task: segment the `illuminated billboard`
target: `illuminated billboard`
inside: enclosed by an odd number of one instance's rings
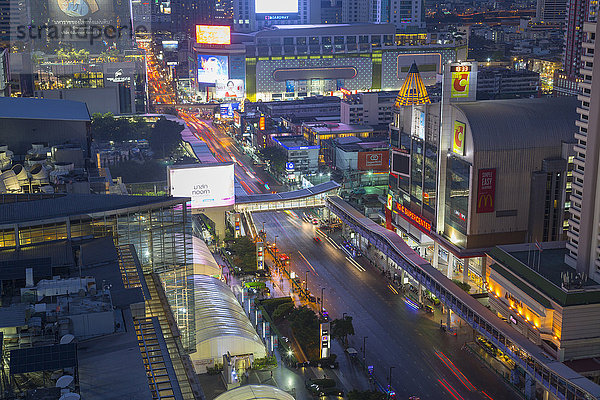
[[[220,112],[221,118],[233,118],[234,116],[234,112],[239,109],[239,103],[222,103],[224,104],[220,104]]]
[[[162,42],[162,46],[164,50],[169,51],[176,51],[178,47],[178,41],[176,40],[163,40]]]
[[[385,151],[379,151],[359,152],[358,157],[357,166],[359,170],[389,170],[389,151]]]
[[[476,213],[490,213],[495,211],[495,195],[496,173],[496,169],[479,169],[478,174],[478,181],[477,198]]]
[[[469,97],[469,89],[470,91],[469,83],[471,71],[471,65],[452,65],[451,68],[451,98],[458,98]]]
[[[206,44],[227,45],[231,44],[230,33],[230,26],[199,25],[196,25],[196,42],[199,44]]]
[[[210,83],[214,84],[218,81],[223,81],[228,79],[228,56],[208,55],[198,55],[198,83]]]
[[[216,98],[222,99],[231,98],[244,98],[245,94],[244,85],[244,81],[240,79],[230,79],[226,80],[218,80],[215,85],[215,94]]]
[[[466,128],[466,124],[458,121],[454,121],[453,136],[453,141],[452,150],[453,152],[462,156],[464,155],[465,143]]]
[[[168,166],[168,175],[170,194],[176,197],[191,197],[191,208],[205,208],[225,206],[229,206],[235,204],[234,187],[234,163],[216,163],[214,164],[200,164],[176,166]]]
[[[255,14],[287,14],[298,13],[298,0],[255,0]]]

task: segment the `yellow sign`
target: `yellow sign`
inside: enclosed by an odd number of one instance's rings
[[[466,126],[464,123],[457,121],[454,122],[452,151],[460,155],[464,155],[465,144],[464,144],[466,132]]]
[[[469,97],[469,82],[470,72],[452,72],[451,91],[451,98],[458,98]]]
[[[388,193],[387,200],[387,206],[388,210],[392,211],[393,199],[392,195]]]

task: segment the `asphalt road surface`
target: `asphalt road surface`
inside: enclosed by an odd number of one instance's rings
[[[369,263],[352,263],[342,250],[336,247],[311,224],[302,220],[303,210],[254,213],[255,224],[260,227],[264,221],[268,241],[276,240],[279,251],[291,255],[291,269],[303,280],[308,270],[308,289],[319,298],[324,287],[324,305],[332,318],[341,318],[343,313],[351,314],[356,334],[351,340],[350,345],[358,350],[362,358],[363,337],[366,337],[366,365],[373,365],[377,379],[384,385],[388,383],[391,366],[391,381],[399,399],[406,399],[410,396],[418,396],[422,399],[492,399],[496,400],[520,398],[504,382],[501,378],[489,370],[470,354],[461,349],[462,345],[461,337],[451,336],[439,329],[440,319],[439,313],[434,316],[410,308],[405,302],[403,297],[389,287],[389,282]],[[318,243],[313,239],[321,235],[322,241]]]

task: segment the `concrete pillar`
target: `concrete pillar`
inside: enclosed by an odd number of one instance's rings
[[[462,276],[463,283],[468,283],[469,281],[468,273],[469,269],[469,258],[465,258],[464,260],[463,258],[463,278]]]
[[[510,383],[514,385],[515,386],[517,386],[520,380],[519,375],[519,374],[516,368],[510,371]]]
[[[535,399],[536,391],[536,384],[535,382],[530,375],[526,373],[525,375],[525,379],[524,394],[526,399]]]
[[[453,277],[453,273],[454,255],[450,252],[448,252],[448,264],[446,272],[446,275],[448,279],[452,279]]]
[[[433,249],[434,254],[432,256],[432,265],[435,269],[439,269],[439,246],[437,242],[434,242],[434,251]]]
[[[448,330],[452,325],[451,320],[451,314],[452,312],[450,308],[447,308],[446,311],[446,326]]]
[[[421,305],[423,302],[423,287],[419,282],[418,287],[418,300]]]

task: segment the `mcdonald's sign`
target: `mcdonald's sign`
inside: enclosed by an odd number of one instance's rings
[[[458,121],[454,121],[452,147],[453,152],[458,154],[462,156],[464,155],[465,142],[466,130],[466,124]]]
[[[495,208],[495,191],[496,169],[479,169],[478,174],[478,183],[476,211],[478,213],[487,213],[494,212]]]

